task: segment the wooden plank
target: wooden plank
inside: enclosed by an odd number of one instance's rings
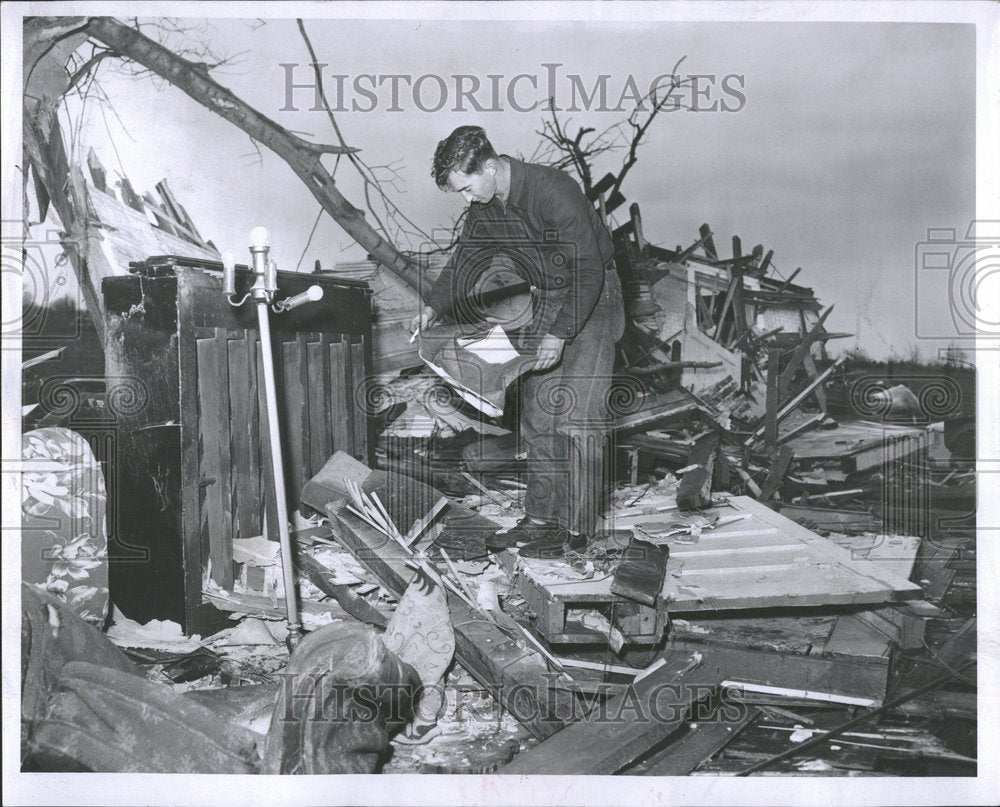
[[[841,702],[854,698],[869,705],[877,705],[885,699],[889,666],[849,656],[831,657],[767,651],[705,642],[682,641],[669,643],[671,647],[702,654],[701,669],[709,680],[729,681],[736,690],[742,683],[762,689],[771,687],[816,695],[820,699]]]
[[[716,716],[705,721],[693,723],[679,739],[669,742],[662,748],[654,751],[650,756],[620,772],[624,775],[659,776],[679,776],[688,775],[704,762],[710,759],[736,738],[739,732],[760,715],[760,710],[755,707],[748,708],[744,705],[723,705]],[[723,710],[734,715],[735,719],[730,718]]]
[[[833,364],[816,377],[812,381],[781,408],[777,414],[777,421],[779,422],[795,409],[820,385],[846,360],[847,356],[843,355],[836,360]],[[749,446],[764,433],[765,427],[762,423],[744,443],[745,446]]]
[[[260,517],[263,535],[273,539],[278,537],[278,524],[275,501],[274,477],[270,451],[271,450],[264,380],[262,345],[258,339],[255,344],[256,354],[257,401],[259,415],[258,438],[261,447],[259,473],[259,483],[262,494],[261,498],[262,510]]]
[[[482,685],[488,687],[533,736],[542,739],[558,731],[573,713],[572,696],[565,690],[549,690],[559,677],[549,673],[543,656],[535,650],[520,644],[481,613],[471,609],[449,590],[448,602],[456,639],[456,658]],[[398,544],[357,518],[328,507],[327,512],[333,523],[339,527],[337,540],[388,590],[400,598],[415,574],[407,564],[409,557]]]
[[[347,346],[346,341],[332,341],[329,347],[329,364],[332,390],[331,401],[331,420],[334,451],[342,451],[354,458],[352,408],[350,404],[348,368],[346,356]]]
[[[155,186],[157,190],[164,202],[164,206],[174,219],[183,225],[190,233],[196,243],[203,244],[204,240],[199,233],[193,222],[188,215],[186,211],[174,197],[169,187],[167,180],[163,179]]]
[[[228,348],[228,395],[230,410],[231,481],[234,523],[233,534],[235,538],[249,538],[260,534],[259,448],[256,435],[256,366],[251,360],[253,341],[249,331],[231,332]]]
[[[197,339],[199,409],[198,430],[202,449],[201,484],[205,486],[202,525],[207,532],[212,579],[225,590],[231,590],[234,584],[232,558],[233,524],[229,434],[228,334],[224,329],[215,328],[213,337]]]
[[[166,212],[155,201],[151,194],[144,192],[142,197],[145,203],[147,208],[155,218],[159,228],[173,235],[179,235],[178,229],[175,228],[175,224]]]
[[[740,237],[733,235],[733,265],[731,270],[735,288],[733,301],[734,311],[735,336],[739,337],[747,332],[747,327],[743,277],[744,273],[744,261],[741,250]]]
[[[641,756],[676,730],[686,719],[693,704],[711,695],[719,679],[698,664],[694,652],[668,652],[663,665],[637,682],[627,692],[606,701],[584,717],[533,748],[516,756],[513,761],[499,770],[500,774],[614,774]]]
[[[783,445],[790,442],[806,432],[808,432],[825,420],[825,414],[819,413],[796,426],[786,433],[781,435],[777,441],[778,445]]]
[[[734,276],[730,281],[720,310],[718,314],[716,329],[713,335],[713,339],[718,342],[722,342],[722,334],[726,321],[726,316],[735,296],[738,288],[741,284],[743,278]]]
[[[328,334],[321,334],[319,341],[312,341],[307,344],[307,360],[309,384],[308,389],[308,461],[310,473],[305,482],[312,478],[334,452],[333,445],[331,415],[331,398],[338,392],[331,389],[329,364],[326,358],[328,354],[330,339]]]
[[[828,404],[825,388],[821,385],[815,388],[815,396],[821,412],[824,416],[827,412]],[[810,377],[815,377],[818,373],[815,361],[812,356],[811,352],[807,352],[803,358],[803,365]]]
[[[698,509],[711,505],[711,488],[714,468],[720,444],[720,435],[715,432],[710,432],[697,440],[689,458],[689,464],[699,466],[683,475],[677,493],[677,505],[683,509]]]
[[[782,397],[787,393],[790,385],[798,369],[822,330],[824,322],[835,307],[831,305],[822,313],[817,321],[810,330],[803,335],[800,342],[795,348],[787,361],[786,366],[779,379],[779,392]]]
[[[368,461],[368,387],[370,380],[366,371],[365,358],[365,346],[363,342],[358,341],[350,343],[350,355],[351,379],[347,403],[353,414],[354,451],[356,456],[363,461]]]
[[[777,456],[772,464],[764,483],[761,487],[761,492],[759,498],[763,501],[767,501],[773,497],[780,487],[794,458],[794,451],[787,446],[782,446],[778,451]]]
[[[183,570],[183,585],[181,591],[169,586],[170,574],[162,574],[159,563],[151,586],[148,575],[141,575],[147,581],[142,594],[133,595],[133,600],[151,600],[158,605],[148,618],[171,613],[174,607],[163,608],[164,600],[182,599],[183,612],[182,627],[189,632],[200,629],[203,608],[198,598],[190,594],[202,591],[208,556],[204,553],[201,540],[201,506],[199,430],[196,426],[199,411],[198,370],[198,349],[195,335],[196,295],[188,276],[182,275],[162,283],[133,276],[139,283],[144,305],[147,309],[154,298],[154,289],[164,286],[164,296],[169,299],[171,285],[174,292],[170,305],[176,305],[177,329],[170,334],[177,344],[177,377],[171,376],[166,386],[155,387],[167,402],[173,394],[178,395],[181,450],[178,478],[180,507],[181,562]],[[165,369],[173,367],[168,343],[159,365]],[[168,548],[170,539],[153,530],[163,549]],[[151,558],[157,558],[162,549],[152,549]],[[154,372],[146,376],[147,369],[140,377],[156,377]],[[132,367],[127,372],[137,372],[140,368]],[[143,468],[140,461],[135,467]]]
[[[849,534],[856,534],[878,531],[881,523],[870,511],[813,506],[798,504],[781,504],[780,513],[796,522],[813,529]]]
[[[128,178],[123,175],[120,181],[123,199],[127,206],[140,213],[144,213],[145,210],[143,201],[134,190]]]
[[[767,452],[773,451],[777,443],[778,433],[780,350],[771,347],[768,352],[764,433],[764,447]]]
[[[708,223],[703,223],[699,228],[699,233],[704,243],[704,248],[706,256],[712,260],[718,260],[718,254],[714,242],[711,228]]]
[[[287,501],[290,509],[298,508],[300,489],[309,475],[303,473],[305,464],[304,447],[308,442],[307,414],[309,381],[307,372],[306,333],[297,333],[293,339],[281,339],[276,342],[275,349],[280,352],[280,362],[275,371],[279,386],[278,395],[281,408],[281,433]]]

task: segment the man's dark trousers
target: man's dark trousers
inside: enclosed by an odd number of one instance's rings
[[[616,344],[624,332],[624,315],[620,282],[612,265],[605,273],[604,289],[586,324],[572,341],[565,345],[560,362],[547,371],[527,374],[521,381],[521,441],[529,453],[525,511],[531,517],[559,524],[575,532],[590,534],[595,530],[605,488],[605,456],[611,423],[608,406]],[[543,334],[562,303],[560,295],[539,295],[534,329],[535,338]]]

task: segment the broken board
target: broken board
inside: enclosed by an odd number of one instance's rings
[[[820,429],[811,431],[793,438],[786,443],[794,451],[796,464],[801,469],[819,465],[831,465],[846,474],[866,471],[915,452],[929,444],[928,432],[924,429],[908,427],[893,424],[864,421],[841,422],[835,429]]]
[[[666,651],[664,664],[636,682],[627,692],[607,700],[582,719],[570,724],[553,736],[515,757],[513,761],[499,770],[500,774],[613,774],[640,758],[682,725],[697,702],[710,696],[721,679],[721,671],[708,671],[699,665],[696,652]]]

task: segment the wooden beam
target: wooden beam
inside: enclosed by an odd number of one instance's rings
[[[665,652],[666,663],[637,681],[624,693],[599,705],[585,717],[529,750],[516,756],[513,761],[499,770],[500,774],[614,774],[643,755],[683,724],[694,704],[710,696],[717,681],[701,666],[695,653],[682,650]]]
[[[146,192],[143,195],[143,199],[149,209],[155,218],[159,227],[165,231],[174,235],[181,235],[178,231],[176,223],[172,220],[167,212],[158,204],[150,193]]]
[[[746,332],[747,328],[743,278],[744,272],[744,260],[741,253],[741,244],[738,236],[733,236],[733,243],[734,261],[731,272],[735,287],[735,291],[733,300],[735,331],[736,336],[740,336]]]
[[[683,250],[678,250],[674,259],[675,263],[683,263],[699,248],[705,245],[712,237],[711,230],[704,234],[690,246]]]
[[[143,201],[134,190],[129,180],[126,176],[122,176],[120,180],[120,186],[122,190],[123,199],[128,206],[141,213],[145,214],[145,207]]]
[[[720,342],[726,319],[726,315],[731,304],[736,294],[736,290],[738,285],[737,277],[733,276],[730,281],[718,318],[715,332],[713,338],[716,342]]]
[[[821,423],[827,417],[821,413],[810,418],[797,426],[785,434],[780,436],[777,444],[781,445],[790,441],[796,437],[810,430]]]
[[[815,389],[816,400],[820,408],[820,412],[825,415],[827,412],[828,403],[825,388],[821,385]],[[814,377],[819,373],[811,352],[807,352],[803,359],[803,365],[811,377]]]
[[[761,714],[757,707],[743,708],[731,704],[727,708],[739,716],[735,720],[725,719],[728,711],[724,701],[714,715],[702,722],[693,723],[681,738],[652,753],[649,757],[622,771],[622,775],[665,776],[682,776],[687,775],[714,756],[737,737],[740,732]]]
[[[632,224],[635,241],[640,253],[644,253],[648,243],[644,236],[640,209],[638,203],[634,202],[629,206],[630,220]]]
[[[765,451],[770,452],[774,450],[777,444],[778,429],[780,360],[781,350],[772,347],[768,352],[764,433],[765,445]]]
[[[712,230],[707,223],[703,223],[698,230],[704,243],[705,252],[709,259],[714,260],[718,260],[718,254],[714,243]]]
[[[803,334],[800,342],[792,352],[779,379],[779,394],[783,396],[787,391],[798,369],[804,358],[809,352],[813,343],[822,331],[824,322],[835,306],[831,305],[821,314],[818,320],[808,332]]]
[[[603,205],[604,209],[605,217],[625,203],[626,197],[618,191],[614,191]]]
[[[846,702],[855,700],[877,705],[885,698],[888,680],[888,665],[866,659],[847,656],[829,657],[756,649],[713,642],[673,641],[669,646],[691,652],[696,651],[703,655],[702,668],[708,680],[732,681],[735,688],[741,683],[763,687],[774,687],[822,696],[818,699]]]
[[[160,195],[164,202],[164,206],[174,219],[190,231],[198,243],[204,243],[203,239],[192,221],[186,211],[174,197],[169,187],[167,180],[163,179],[156,185],[156,189]]]
[[[931,618],[939,618],[941,614],[940,609],[928,602],[919,600],[906,603],[888,605],[856,612],[858,619],[884,634],[902,650],[914,650],[923,648],[927,620]]]
[[[615,174],[607,173],[597,182],[593,184],[590,191],[587,195],[590,202],[596,202],[600,196],[610,189],[614,184],[616,180]]]
[[[828,377],[846,360],[847,356],[845,355],[840,357],[829,367],[814,379],[792,399],[780,409],[777,415],[778,423],[782,420],[792,411],[800,405],[805,398],[812,393],[817,386],[825,382]],[[764,433],[765,426],[761,424],[744,442],[744,446],[749,446]]]
[[[784,291],[788,287],[801,271],[801,267],[797,267],[793,272],[788,278],[784,280],[782,284],[777,291],[780,293]]]
[[[779,449],[776,457],[761,488],[759,499],[764,502],[771,499],[780,487],[794,458],[794,452],[789,446],[784,446]]]

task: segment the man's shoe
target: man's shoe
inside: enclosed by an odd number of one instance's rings
[[[528,558],[552,560],[565,559],[569,554],[581,552],[587,547],[588,540],[585,534],[573,535],[564,528],[554,526],[549,534],[521,547],[519,551],[520,556]]]
[[[545,538],[552,532],[559,529],[558,525],[544,524],[537,524],[532,521],[529,516],[524,516],[515,526],[503,533],[498,532],[486,538],[485,544],[488,550],[499,552],[513,547],[517,547],[532,543],[538,540]]]
[[[589,543],[589,539],[587,535],[583,533],[577,534],[567,533],[567,541],[566,546],[568,550],[576,552],[583,552],[587,547]]]

